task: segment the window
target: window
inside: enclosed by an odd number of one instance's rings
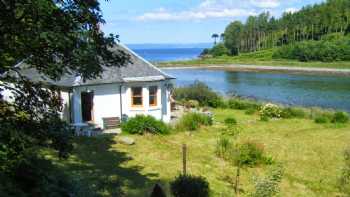
[[[153,86],[149,87],[149,105],[152,106],[157,106],[157,90],[158,90],[157,86]]]
[[[134,106],[139,107],[143,105],[142,92],[142,87],[133,87],[132,89],[131,87],[132,106]]]

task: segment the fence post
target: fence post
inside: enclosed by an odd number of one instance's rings
[[[186,161],[187,163],[187,157],[186,159],[187,155],[187,145],[185,144],[183,144],[182,149],[183,164],[183,175],[186,175],[187,171],[185,170],[187,170],[187,166],[185,165],[187,165]]]

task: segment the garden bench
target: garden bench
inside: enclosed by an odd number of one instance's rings
[[[119,128],[120,126],[120,124],[121,122],[119,117],[106,117],[101,119],[103,119],[103,125],[105,130]]]

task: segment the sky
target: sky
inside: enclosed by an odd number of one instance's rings
[[[182,44],[183,43],[205,43],[212,42],[211,34],[216,33],[220,34],[224,32],[226,26],[232,21],[237,20],[244,22],[249,15],[256,15],[264,11],[269,11],[273,16],[280,17],[283,12],[294,12],[306,5],[324,2],[324,0],[107,0],[100,0],[103,17],[106,22],[102,27],[103,31],[108,34],[111,33],[119,35],[121,43],[130,44],[138,44],[153,43],[157,44],[168,43]]]

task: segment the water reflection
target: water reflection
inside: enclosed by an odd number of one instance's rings
[[[205,82],[210,87],[224,95],[231,93],[246,97],[253,97],[258,99],[286,104],[306,106],[315,106],[340,109],[350,111],[350,78],[343,76],[322,76],[297,74],[248,72],[238,72],[218,70],[194,69],[182,69],[178,70],[166,70],[166,72],[177,78],[176,82],[178,86],[181,86],[190,84],[197,80]]]

